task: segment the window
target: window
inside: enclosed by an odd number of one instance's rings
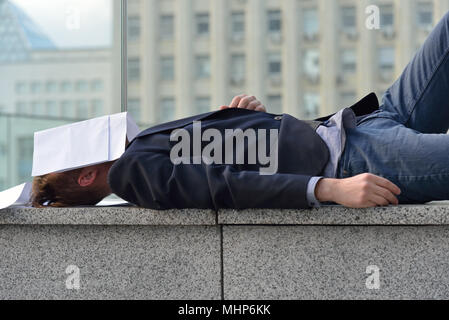
[[[29,113],[28,104],[24,102],[17,102],[16,105],[16,113],[25,115]]]
[[[72,83],[68,81],[65,81],[61,83],[61,89],[60,87],[61,92],[65,93],[70,92],[72,91],[73,87],[72,88]]]
[[[58,91],[58,87],[56,82],[52,81],[48,81],[46,84],[46,89],[47,93],[56,93]]]
[[[140,99],[136,98],[134,98],[128,100],[128,111],[131,116],[136,122],[141,120],[141,104]]]
[[[423,3],[418,3],[417,8],[417,24],[420,28],[424,28],[427,29],[432,27],[433,23],[433,4],[430,2],[421,2]]]
[[[279,53],[270,53],[268,59],[268,72],[270,76],[278,76],[281,74],[282,70],[281,54]]]
[[[231,29],[232,39],[238,41],[243,40],[245,32],[245,16],[244,12],[233,12],[231,15]]]
[[[203,14],[198,14],[196,15],[197,33],[198,36],[208,36],[209,34],[209,14],[205,13],[201,13]]]
[[[26,83],[22,82],[17,82],[15,86],[15,90],[17,94],[25,94],[27,91],[27,87]]]
[[[175,100],[172,98],[166,98],[162,99],[161,104],[160,115],[159,120],[161,123],[168,122],[174,119],[175,115]]]
[[[197,114],[201,114],[205,113],[210,112],[211,106],[211,102],[209,97],[201,97],[196,99],[196,112]]]
[[[340,95],[341,106],[339,107],[349,107],[353,105],[356,101],[356,93],[352,91],[348,91],[350,92],[342,92]]]
[[[55,117],[59,116],[58,104],[54,101],[46,101],[45,108],[46,109],[45,113],[50,116]]]
[[[42,93],[43,91],[43,86],[41,82],[32,82],[31,85],[31,93],[35,94]]]
[[[356,29],[356,8],[353,6],[346,6],[341,8],[341,10],[342,26],[344,30],[351,31]]]
[[[196,59],[196,70],[197,78],[200,79],[210,78],[210,57],[208,56],[197,56]]]
[[[395,51],[393,47],[386,47],[384,48],[380,48],[378,53],[379,57],[379,68],[384,71],[390,71],[394,69],[395,61]]]
[[[246,69],[246,62],[245,55],[243,54],[235,54],[231,56],[231,83],[237,85],[241,84],[245,81]]]
[[[345,73],[354,73],[356,70],[356,53],[355,49],[346,49],[342,51],[341,55],[341,59],[342,71]]]
[[[78,82],[77,80],[75,87],[77,92],[87,92],[89,88],[88,83],[87,81],[83,80],[79,80]]]
[[[96,99],[91,102],[91,116],[94,117],[98,117],[104,114],[104,105],[102,100]]]
[[[77,118],[84,119],[90,118],[89,117],[89,106],[87,101],[85,100],[79,100],[78,102],[77,100],[76,113]]]
[[[394,10],[393,5],[382,5],[384,6],[380,6],[380,20],[381,26],[382,28],[386,27],[390,27],[390,28],[394,26]]]
[[[164,80],[173,80],[174,78],[174,58],[172,57],[162,57],[161,60],[161,78]]]
[[[130,41],[134,41],[139,40],[141,33],[141,21],[140,16],[131,16],[129,17],[128,18],[128,40]]]
[[[140,79],[140,58],[130,58],[128,61],[128,80],[133,81],[139,81]]]
[[[160,32],[161,38],[166,39],[172,39],[174,36],[174,16],[172,15],[162,15],[160,19]]]
[[[304,115],[305,119],[316,119],[319,115],[319,113],[320,97],[318,93],[305,93],[304,96]]]
[[[280,34],[282,29],[281,11],[279,10],[272,10],[268,11],[268,32],[271,33]]]
[[[37,116],[41,116],[45,115],[45,108],[43,103],[38,101],[33,101],[31,104],[31,110],[32,114]]]
[[[103,81],[100,79],[96,79],[91,81],[91,90],[94,92],[100,92],[103,90],[104,84],[103,86]]]
[[[318,34],[319,30],[319,23],[318,10],[315,8],[308,8],[303,11],[303,31],[306,36],[311,38],[314,37]]]
[[[61,116],[67,118],[74,118],[75,116],[75,108],[72,102],[70,101],[62,101],[61,104]]]
[[[267,108],[268,112],[275,114],[281,114],[282,112],[282,96],[280,95],[271,95],[267,97],[268,104]]]

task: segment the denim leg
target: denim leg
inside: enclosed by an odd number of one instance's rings
[[[406,68],[400,78],[388,89],[383,98],[383,105],[380,107],[383,113],[400,123],[408,127],[423,133],[446,133],[449,128],[449,13],[447,13],[434,29],[418,52]]]
[[[388,179],[399,186],[403,193],[398,197],[401,204],[420,203],[441,200],[449,200],[449,134],[423,134],[415,130],[408,128],[392,119],[384,118],[375,118],[361,124],[356,128],[347,130],[347,140],[345,152],[340,162],[339,178],[347,178],[363,173],[371,173]]]

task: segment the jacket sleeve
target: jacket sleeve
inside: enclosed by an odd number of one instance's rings
[[[238,171],[230,165],[193,165],[174,165],[166,152],[151,151],[153,152],[134,152],[126,154],[115,163],[111,169],[108,179],[113,192],[125,200],[142,207],[160,210],[189,208],[208,209],[231,208],[235,209],[266,208],[288,209],[301,208],[309,208],[307,197],[307,187],[311,176],[288,174],[277,174],[270,176],[260,175],[258,171]]]

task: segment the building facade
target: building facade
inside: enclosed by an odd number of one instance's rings
[[[286,112],[302,118],[310,118],[331,113],[352,103],[371,91],[375,91],[380,97],[399,75],[436,23],[449,9],[449,0],[213,0],[128,0],[129,110],[139,119],[147,123],[157,123],[215,109],[221,105],[228,104],[233,96],[243,93],[254,95],[263,101],[273,113]],[[365,22],[371,15],[365,11],[372,4],[379,8],[379,29],[368,29]]]

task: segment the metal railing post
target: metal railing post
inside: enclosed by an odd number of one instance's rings
[[[121,111],[123,112],[127,111],[128,85],[128,64],[127,45],[128,23],[127,4],[127,0],[121,0]]]

